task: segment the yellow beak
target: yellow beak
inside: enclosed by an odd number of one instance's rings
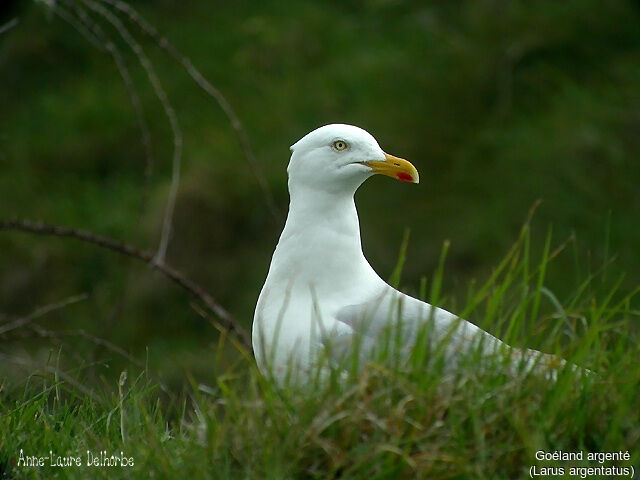
[[[375,174],[377,173],[392,177],[404,182],[419,183],[419,174],[416,168],[411,163],[404,159],[393,156],[385,153],[385,161],[371,161],[363,162],[363,164],[371,168]]]

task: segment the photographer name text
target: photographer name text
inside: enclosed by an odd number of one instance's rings
[[[115,454],[110,454],[105,450],[94,452],[87,450],[85,455],[60,455],[50,450],[46,456],[30,455],[26,455],[21,448],[17,459],[13,458],[11,463],[19,467],[78,467],[82,466],[93,467],[134,467],[134,458],[126,456],[122,451]]]

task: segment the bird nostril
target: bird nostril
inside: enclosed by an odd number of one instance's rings
[[[394,166],[400,166],[400,164],[396,162],[395,164],[394,162]]]

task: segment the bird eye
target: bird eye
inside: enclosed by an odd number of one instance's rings
[[[333,147],[338,151],[342,151],[348,148],[348,144],[345,141],[341,140],[337,140],[333,142]]]

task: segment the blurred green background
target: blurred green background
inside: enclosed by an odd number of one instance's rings
[[[550,273],[547,286],[561,296],[615,254],[617,258],[607,269],[613,279],[626,271],[624,283],[629,288],[640,283],[640,2],[619,0],[527,1],[485,0],[438,2],[377,0],[332,2],[318,1],[239,2],[147,0],[134,6],[225,95],[245,126],[261,171],[282,214],[287,210],[286,170],[290,145],[313,128],[333,122],[354,123],[373,133],[387,152],[412,160],[422,175],[419,187],[374,177],[357,194],[365,254],[384,279],[392,273],[405,227],[412,231],[402,285],[415,293],[422,276],[433,274],[444,239],[452,241],[443,285],[448,298],[463,298],[472,279],[483,280],[515,240],[532,204],[542,199],[533,220],[534,252],[539,252],[550,228],[556,245],[574,233],[576,240]],[[145,149],[129,94],[112,57],[60,16],[82,2],[59,2],[57,13],[42,2],[4,2],[0,26],[16,17],[20,24],[0,36],[0,219],[24,218],[86,229],[153,250],[157,247],[171,175],[172,135],[166,116],[136,56],[104,17],[84,8],[122,54],[149,125],[154,162],[148,185],[145,179]],[[221,366],[214,359],[217,332],[192,309],[186,294],[143,264],[73,240],[0,231],[0,320],[4,322],[75,294],[88,293],[88,299],[38,319],[38,324],[55,332],[82,328],[125,349],[167,379],[180,381],[186,369],[200,379],[211,379]],[[184,132],[183,167],[167,261],[207,288],[247,329],[282,223],[274,220],[229,123],[219,106],[162,50],[122,13],[100,2],[117,15],[149,55]],[[58,350],[69,363],[95,364],[97,375],[108,379],[118,356],[79,337],[63,337],[62,343],[15,331],[0,337],[0,350],[37,364]],[[3,372],[29,373],[31,366],[4,364]]]

